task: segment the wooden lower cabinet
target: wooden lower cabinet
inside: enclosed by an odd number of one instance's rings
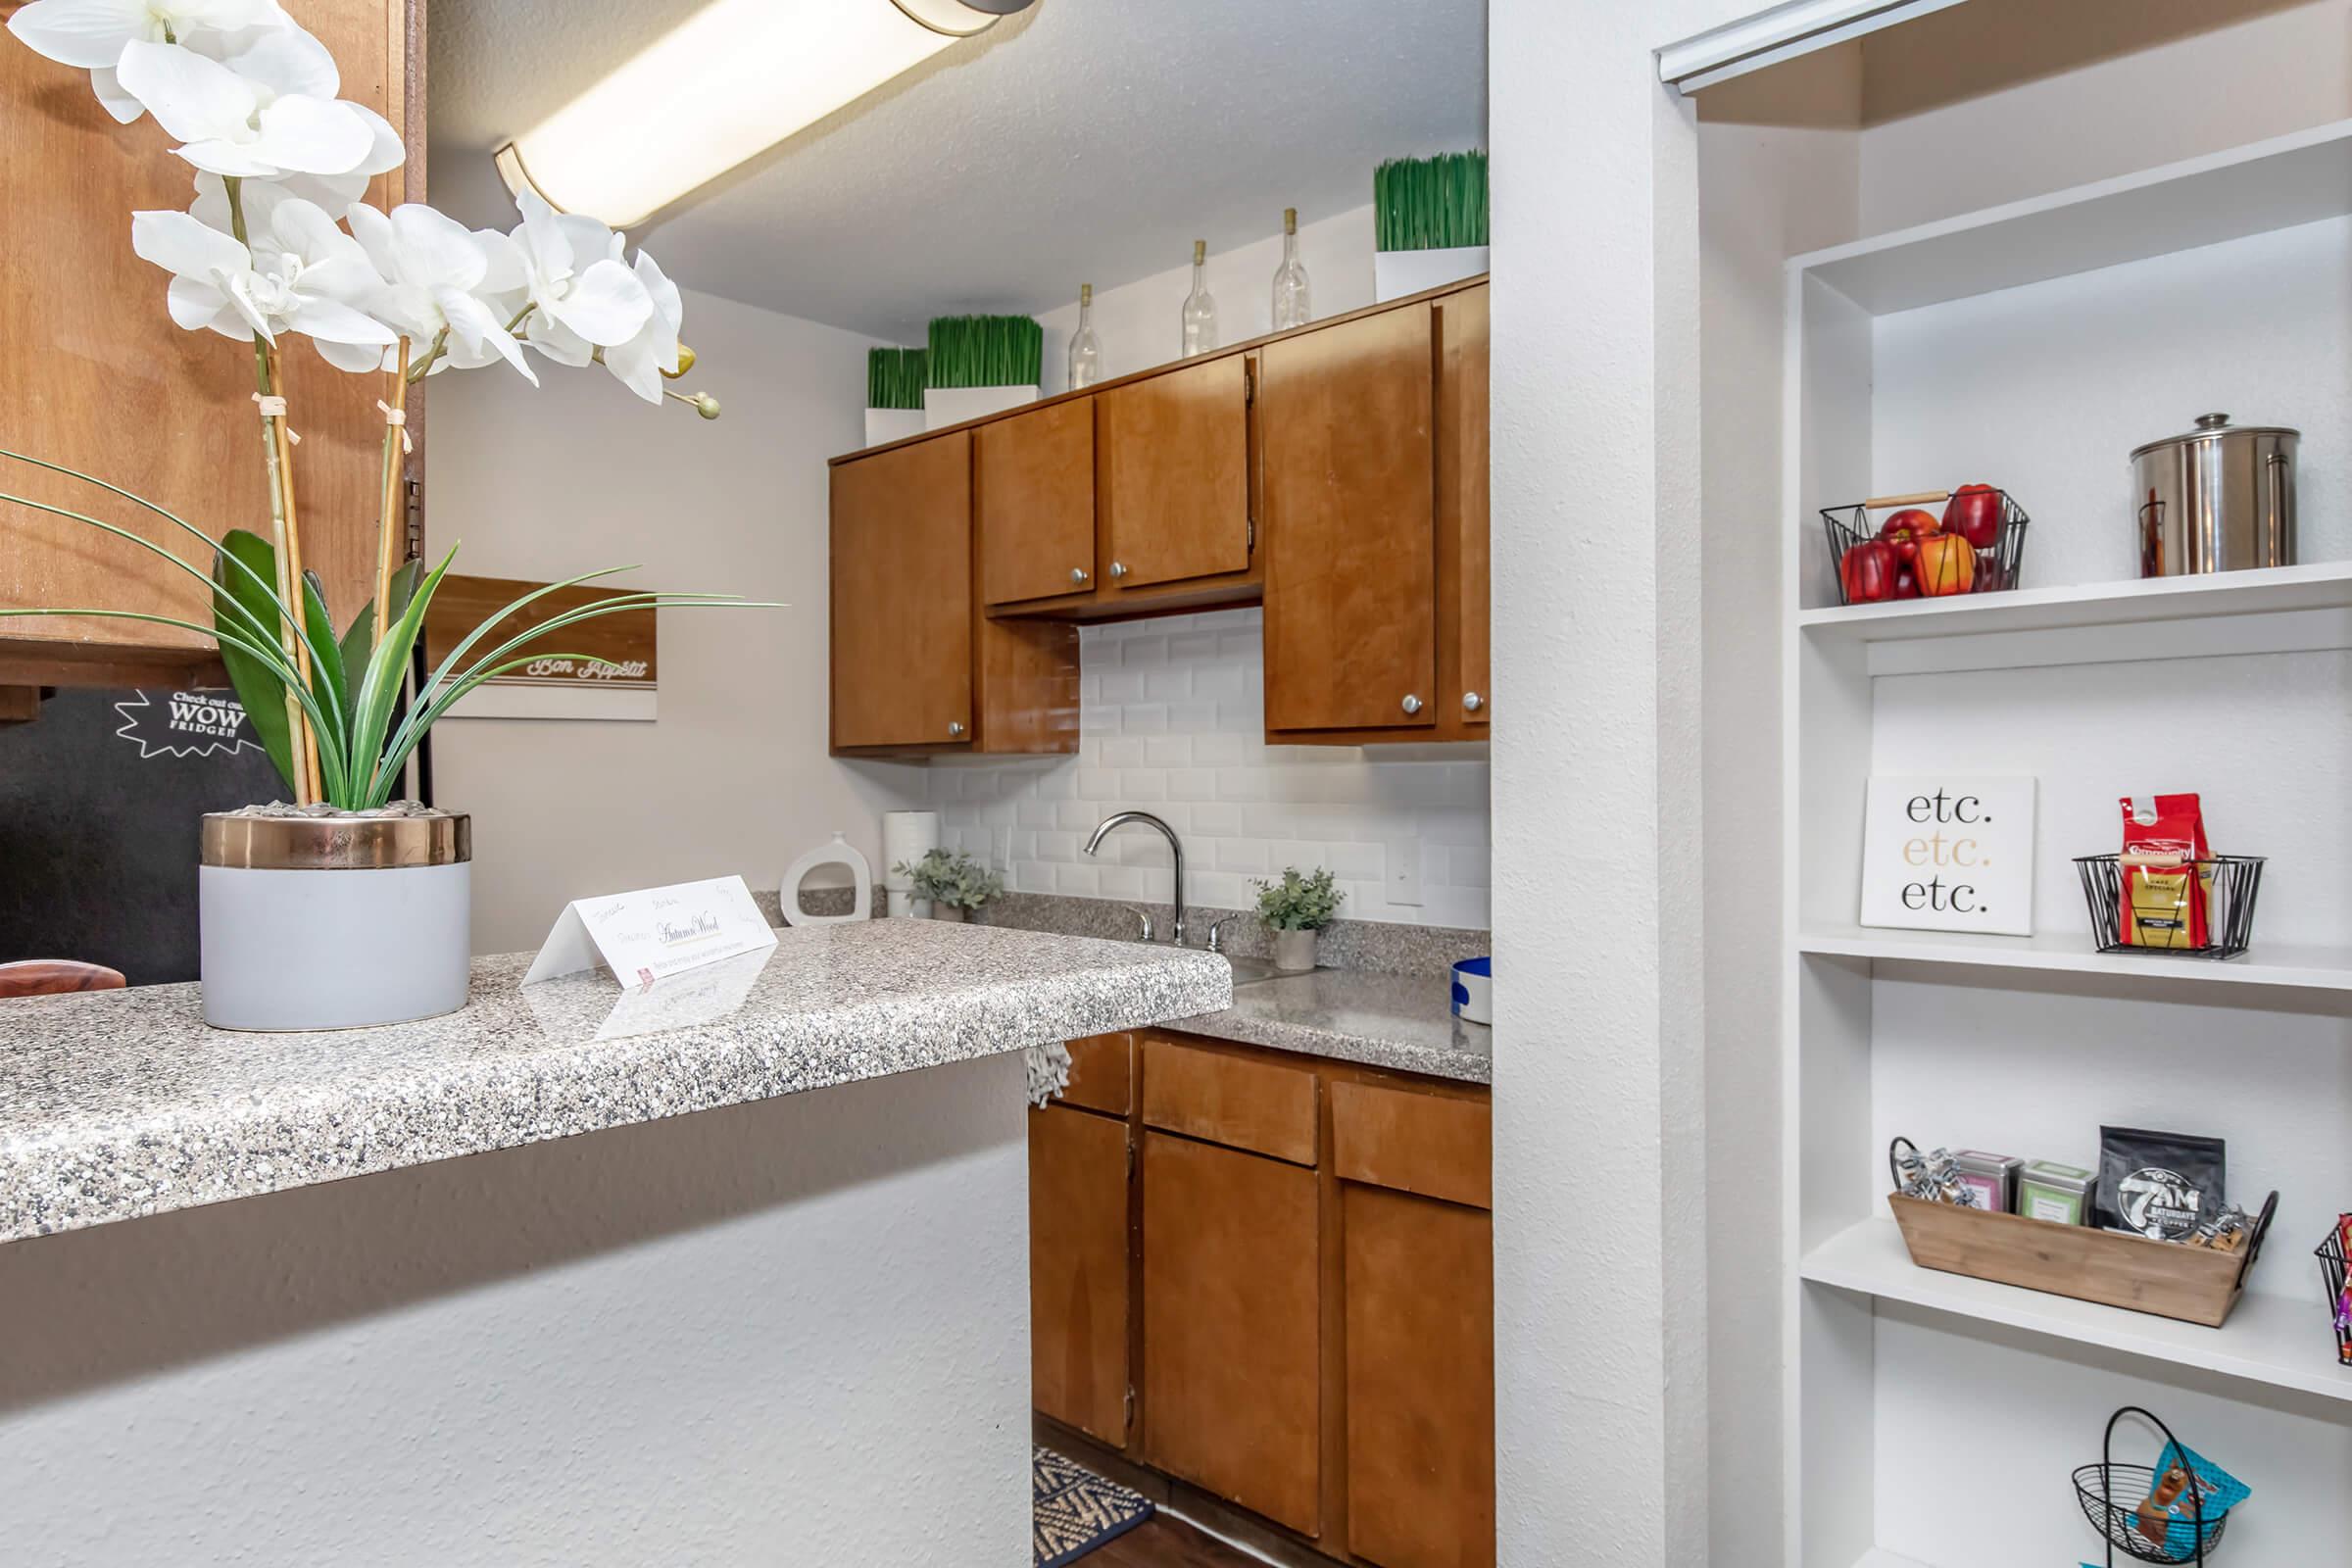
[[[1318,1204],[1316,1174],[1309,1168],[1150,1130],[1143,1140],[1144,1458],[1148,1462],[1310,1537],[1319,1533],[1320,1450]]]
[[[1145,1467],[1284,1561],[1324,1558],[1372,1568],[1491,1568],[1495,1556],[1490,1104],[1486,1090],[1153,1030],[1073,1043],[1072,1094],[1031,1119],[1034,1359],[1038,1414]]]
[[[1126,1446],[1130,1418],[1131,1242],[1129,1188],[1131,1130],[1124,1119],[1058,1104],[1030,1112],[1030,1200],[1033,1405],[1041,1412],[1114,1446]]]
[[[1381,1188],[1343,1182],[1348,1513],[1347,1545],[1352,1553],[1383,1568],[1488,1568],[1495,1559],[1492,1215],[1486,1211]]]

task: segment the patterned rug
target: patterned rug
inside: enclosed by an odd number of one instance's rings
[[[1062,1568],[1151,1518],[1154,1505],[1139,1494],[1102,1478],[1065,1457],[1042,1447],[1033,1448],[1033,1532],[1035,1568]]]

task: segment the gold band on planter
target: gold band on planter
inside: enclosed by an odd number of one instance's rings
[[[215,813],[203,816],[201,863],[206,866],[251,869],[324,870],[407,868],[447,865],[470,860],[470,818],[465,813],[417,817],[333,816],[256,816]]]

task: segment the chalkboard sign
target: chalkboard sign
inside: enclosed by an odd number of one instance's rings
[[[202,813],[283,798],[286,789],[256,741],[232,691],[62,690],[45,701],[32,721],[0,726],[0,958],[71,958],[120,968],[133,985],[196,979],[198,970],[197,858]]]

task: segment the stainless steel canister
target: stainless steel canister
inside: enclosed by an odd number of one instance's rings
[[[2194,431],[2141,446],[2132,453],[2133,506],[2137,518],[2142,577],[2160,577],[2295,564],[2297,556],[2294,466],[2300,431],[2285,427],[2232,426],[2224,413],[2199,416]]]

